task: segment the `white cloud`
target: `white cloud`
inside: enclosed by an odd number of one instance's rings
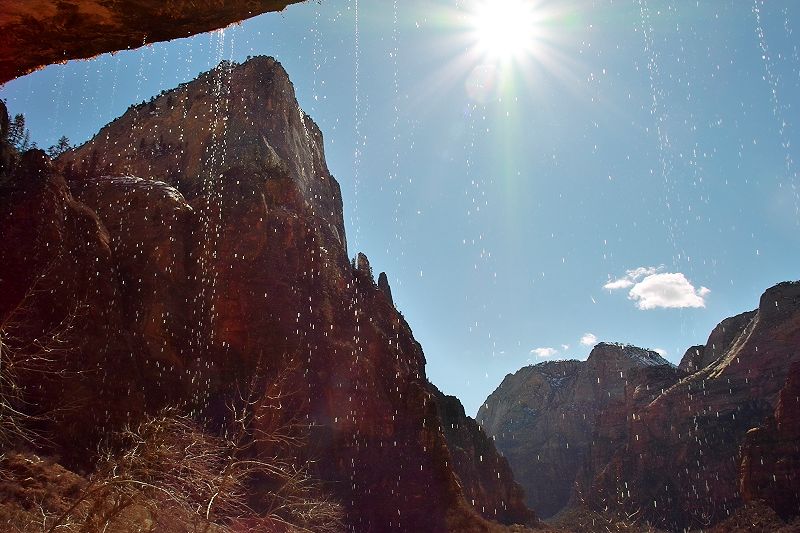
[[[543,358],[551,357],[558,354],[558,350],[550,347],[539,347],[531,350],[530,354]]]
[[[610,290],[626,289],[633,286],[641,278],[655,274],[663,269],[663,265],[658,267],[639,267],[631,270],[627,270],[624,277],[612,280],[603,285],[603,288]]]
[[[563,351],[566,351],[571,347],[567,344],[562,344],[561,347]]]
[[[597,339],[596,335],[587,332],[581,337],[580,342],[582,345],[589,346],[593,346],[597,343]]]
[[[655,274],[662,270],[663,270],[664,266],[662,265],[658,267],[639,267],[635,269],[626,271],[626,275],[634,281],[649,275]]]
[[[710,289],[703,287],[696,289],[682,273],[663,272],[664,266],[657,267],[639,267],[631,270],[627,270],[624,276],[607,282],[602,287],[610,291],[622,289],[629,289],[628,298],[636,302],[638,308],[644,310],[659,308],[692,308],[705,307],[705,297],[710,293]]]
[[[610,290],[614,290],[627,288],[633,286],[634,282],[628,279],[622,278],[624,279],[619,279],[610,281],[603,285],[603,288]]]
[[[667,350],[660,348],[655,348],[652,350],[660,355],[660,356],[664,357],[668,354]]]
[[[636,302],[638,308],[644,310],[659,308],[696,308],[705,307],[705,297],[710,293],[710,289],[703,287],[696,289],[682,273],[658,273],[648,275],[630,289],[628,297]]]

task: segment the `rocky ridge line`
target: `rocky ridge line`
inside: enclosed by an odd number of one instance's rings
[[[637,520],[671,530],[704,528],[733,516],[747,501],[766,500],[783,519],[800,514],[796,499],[798,472],[794,425],[800,338],[800,282],[783,282],[764,291],[757,310],[726,319],[713,330],[705,345],[690,348],[677,368],[651,356],[631,357],[617,345],[598,344],[586,362],[570,361],[541,363],[508,376],[479,411],[478,419],[505,456],[528,495],[528,505],[545,517],[563,509],[583,506],[621,516],[635,516]],[[556,487],[549,492],[539,487]]]

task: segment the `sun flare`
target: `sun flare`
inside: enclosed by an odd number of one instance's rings
[[[478,0],[475,5],[472,17],[472,25],[474,29],[478,47],[486,55],[495,59],[505,60],[518,58],[531,52],[536,42],[536,25],[537,19],[533,0]]]

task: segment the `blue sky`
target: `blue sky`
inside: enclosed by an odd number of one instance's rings
[[[397,304],[426,351],[429,378],[447,393],[458,395],[471,415],[508,372],[548,358],[586,358],[594,340],[626,342],[662,350],[676,363],[689,345],[701,343],[720,319],[756,307],[762,290],[779,281],[800,278],[800,225],[797,168],[800,68],[795,31],[800,31],[800,4],[790,1],[529,0],[525,5],[524,36],[491,35],[477,2],[326,0],[289,7],[282,14],[267,14],[219,32],[47,68],[0,87],[12,113],[25,112],[34,140],[47,147],[63,134],[80,143],[134,103],[190,79],[224,59],[243,60],[249,55],[274,55],[293,79],[301,106],[318,122],[324,134],[329,167],[342,185],[350,252],[365,251],[376,271],[387,271]]]

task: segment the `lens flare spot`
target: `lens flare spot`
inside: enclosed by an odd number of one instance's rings
[[[495,92],[498,74],[495,66],[491,64],[480,64],[473,68],[466,79],[465,86],[467,94],[472,101],[479,103],[485,103]]]

